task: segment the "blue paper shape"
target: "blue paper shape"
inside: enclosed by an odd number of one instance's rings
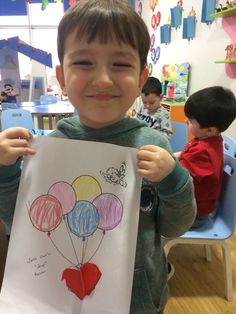
[[[181,36],[185,39],[191,39],[195,37],[196,20],[196,17],[194,16],[188,16],[188,17],[183,19],[183,36]]]
[[[211,14],[215,13],[216,1],[217,0],[203,0],[202,6],[201,21],[203,23],[212,23],[214,21],[214,17],[210,16]]]
[[[173,27],[177,28],[181,26],[182,22],[182,7],[178,6],[177,6],[175,7],[174,7],[170,9],[171,11],[171,27]]]
[[[48,52],[33,47],[25,43],[18,38],[20,37],[11,37],[11,38],[0,40],[0,48],[6,47],[10,48],[27,56],[34,60],[35,60],[47,66],[52,68],[52,57],[51,53],[46,53]]]
[[[166,44],[170,42],[171,38],[171,28],[169,24],[164,24],[164,25],[160,27],[160,35],[161,43],[165,43]]]
[[[26,2],[24,1],[20,1],[4,0],[0,0],[0,16],[26,16],[27,14]]]

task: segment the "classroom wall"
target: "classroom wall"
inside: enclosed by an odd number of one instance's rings
[[[155,34],[155,46],[159,45],[161,50],[160,57],[156,64],[153,64],[152,76],[160,77],[163,64],[175,63],[180,64],[186,62],[190,63],[191,68],[189,84],[189,94],[190,94],[202,88],[215,85],[221,85],[231,89],[236,94],[236,78],[233,79],[228,77],[225,72],[225,64],[215,64],[215,60],[223,60],[225,57],[225,48],[227,44],[231,43],[230,39],[221,26],[222,19],[217,17],[212,24],[201,23],[202,0],[183,0],[183,8],[182,17],[187,17],[193,6],[196,13],[196,37],[190,40],[182,39],[182,25],[179,29],[172,28],[171,33],[171,42],[168,44],[160,44],[160,26],[166,23],[170,16],[170,8],[177,5],[178,0],[160,0],[158,1],[136,0],[135,4],[135,8],[137,12],[141,1],[142,11],[141,15],[148,27],[150,35]],[[148,4],[158,2],[153,13],[161,12],[161,21],[155,32],[151,25],[151,20],[153,12]],[[236,139],[236,120],[225,133]],[[150,54],[147,62],[151,62]]]

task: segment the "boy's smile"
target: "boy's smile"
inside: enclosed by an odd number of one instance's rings
[[[139,95],[146,77],[145,76],[146,71],[140,74],[140,59],[137,51],[130,46],[123,43],[119,44],[114,41],[106,43],[101,43],[97,40],[87,44],[86,39],[76,39],[75,34],[71,34],[66,41],[63,69],[57,66],[57,76],[63,92],[65,92],[76,109],[80,118],[81,123],[90,127],[99,128],[113,124],[123,119],[127,111],[132,105],[138,95]]]

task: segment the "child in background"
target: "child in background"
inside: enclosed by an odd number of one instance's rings
[[[162,87],[160,82],[157,78],[153,77],[148,77],[147,81],[143,87],[141,96],[143,105],[137,113],[135,117],[148,123],[149,127],[159,131],[163,135],[169,140],[171,136],[172,132],[170,120],[170,115],[168,111],[161,105],[161,101],[163,97],[162,91]]]
[[[169,143],[162,135],[148,127],[144,122],[129,117],[125,114],[140,94],[148,72],[146,67],[147,57],[150,45],[150,38],[147,27],[141,18],[130,6],[127,1],[115,0],[81,0],[67,10],[58,27],[58,52],[60,64],[56,69],[56,74],[63,93],[68,95],[70,101],[78,112],[78,116],[63,119],[58,122],[57,128],[50,136],[72,139],[102,142],[137,148],[137,171],[143,178],[140,211],[130,314],[154,314],[163,313],[168,296],[167,275],[167,264],[160,236],[173,237],[179,236],[189,229],[195,218],[195,204],[192,180],[187,170],[173,157]],[[19,157],[23,155],[32,155],[36,152],[30,148],[30,134],[26,129],[20,128],[6,130],[0,134],[0,164],[9,166],[0,168],[0,217],[10,226],[14,210],[13,202],[9,203],[9,196],[13,197],[18,185],[20,174]],[[102,312],[98,303],[98,313]]]
[[[175,153],[174,155],[179,158],[180,163],[188,170],[193,178],[195,190],[195,196],[197,204],[197,217],[192,227],[198,227],[202,225],[209,219],[215,208],[215,204],[220,195],[221,191],[223,171],[223,141],[221,133],[227,129],[236,117],[236,100],[234,95],[231,91],[220,86],[215,86],[200,90],[190,96],[186,102],[184,109],[187,120],[188,129],[191,134],[194,135],[194,139],[185,146],[182,152]]]
[[[16,96],[18,95],[13,94],[13,86],[10,84],[5,84],[4,86],[4,90],[1,94],[0,98],[0,102],[7,102],[12,103],[16,102]]]

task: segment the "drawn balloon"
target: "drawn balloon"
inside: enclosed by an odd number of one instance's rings
[[[122,218],[123,212],[123,206],[119,198],[113,194],[109,193],[104,193],[100,195],[93,201],[93,203],[96,207],[98,211],[99,217],[99,221],[98,228],[104,231],[114,229],[120,222]]]
[[[49,188],[48,193],[48,194],[52,195],[55,197],[60,201],[62,208],[63,215],[64,215],[68,213],[74,208],[76,201],[76,195],[75,191],[71,185],[71,184],[68,183],[63,181],[60,181],[55,183]]]
[[[67,217],[67,221],[70,231],[74,234],[79,237],[83,237],[84,238],[89,236],[95,232],[98,226],[99,217],[97,208],[91,203],[87,201],[78,201],[70,213],[68,213]]]
[[[42,195],[35,199],[30,207],[29,215],[33,225],[39,230],[43,232],[49,232],[57,228],[60,223],[61,223],[62,217],[62,207],[60,201],[55,197],[51,195],[47,194],[46,195]]]

